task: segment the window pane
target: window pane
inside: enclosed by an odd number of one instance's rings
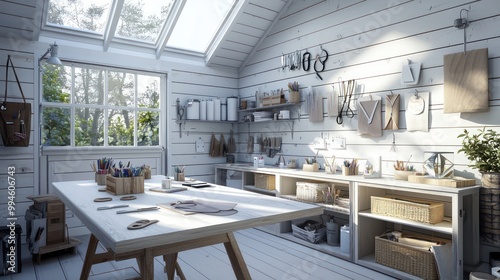
[[[76,108],[75,113],[75,146],[104,146],[104,114],[103,109],[90,108]]]
[[[187,1],[179,18],[167,43],[167,46],[195,51],[204,53],[206,49],[216,33],[217,30],[226,17],[231,8],[234,4],[235,0],[214,0],[210,1],[204,0],[187,0]]]
[[[70,108],[66,108],[44,107],[42,110],[42,145],[47,146],[66,146],[70,145],[71,114]]]
[[[132,111],[126,110],[110,110],[108,122],[108,146],[134,146],[134,119],[133,121],[134,114]]]
[[[43,87],[42,100],[45,102],[70,103],[71,89],[71,67],[64,67],[49,65],[45,65],[43,69],[43,77],[42,75]]]
[[[49,23],[83,30],[94,31],[102,34],[108,19],[111,0],[50,0],[47,18],[47,23]]]
[[[159,108],[160,84],[160,77],[138,75],[137,78],[138,95],[137,97],[138,107],[153,108]]]
[[[138,146],[155,146],[159,145],[159,112],[145,111],[147,112],[138,112]]]
[[[135,86],[134,75],[122,72],[116,72],[110,71],[108,77],[108,104],[115,106],[122,106],[133,107],[134,105]]]
[[[137,0],[125,0],[121,15],[120,16],[116,32],[119,36],[152,42],[156,42],[159,35],[170,11],[173,0],[143,0],[145,1]]]
[[[75,67],[75,85],[74,83],[75,104],[96,104],[100,105],[104,104],[104,77],[105,73],[104,70],[100,70],[87,68],[81,68]]]

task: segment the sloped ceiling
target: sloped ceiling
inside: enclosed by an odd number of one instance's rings
[[[243,68],[255,52],[259,45],[269,32],[282,14],[286,11],[293,0],[240,0],[237,4],[235,11],[226,22],[211,48],[207,52],[205,57],[207,66],[212,67],[228,67],[237,70]],[[44,1],[38,0],[0,0],[0,36],[3,37],[17,39],[23,39],[31,41],[38,41],[41,33],[43,6]]]

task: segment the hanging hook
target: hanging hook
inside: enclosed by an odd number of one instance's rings
[[[419,90],[415,89],[415,94],[413,95],[417,98],[419,98],[418,91]]]

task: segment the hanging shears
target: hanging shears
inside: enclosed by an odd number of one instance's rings
[[[354,118],[354,111],[350,108],[350,104],[353,92],[354,92],[355,80],[348,80],[347,83],[343,81],[340,77],[339,80],[339,99],[343,98],[342,106],[340,108],[337,116],[336,121],[339,125],[343,123],[344,108],[346,108],[345,115],[346,116],[350,118]]]
[[[315,61],[314,64],[314,70],[318,78],[319,78],[322,80],[323,80],[319,73],[324,71],[325,69],[326,62],[328,58],[329,54],[328,53],[325,49],[322,48],[322,44],[321,46],[320,44],[321,54],[316,55]],[[318,69],[317,63],[321,64],[321,69]],[[324,60],[321,60],[321,57],[324,57]],[[322,55],[323,54],[325,55]]]

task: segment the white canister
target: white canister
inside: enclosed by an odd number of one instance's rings
[[[279,116],[280,116],[280,120],[281,119],[287,120],[290,119],[290,111],[288,110],[281,110]]]
[[[254,157],[253,160],[253,167],[257,167],[255,168],[259,167],[259,157]]]
[[[201,100],[200,103],[200,120],[206,120],[207,118],[207,101],[205,100]]]
[[[350,243],[349,226],[347,225],[345,225],[341,227],[340,232],[340,246],[341,252],[345,253],[349,253],[350,251]]]
[[[216,121],[220,121],[221,119],[221,100],[222,99],[218,98],[214,100],[214,120]]]
[[[186,119],[189,120],[199,120],[200,118],[200,104],[199,100],[195,99],[189,99],[186,108],[187,106],[187,112]]]
[[[214,103],[211,99],[207,101],[207,106],[206,104],[207,110],[206,112],[207,116],[207,120],[213,121],[214,119]]]
[[[172,180],[173,179],[166,178],[168,179],[163,179],[162,182],[162,189],[169,189],[171,188]]]
[[[221,120],[223,121],[227,121],[227,100],[226,98],[222,98],[221,101]]]
[[[227,120],[230,121],[238,121],[238,98],[233,96],[227,98]]]

